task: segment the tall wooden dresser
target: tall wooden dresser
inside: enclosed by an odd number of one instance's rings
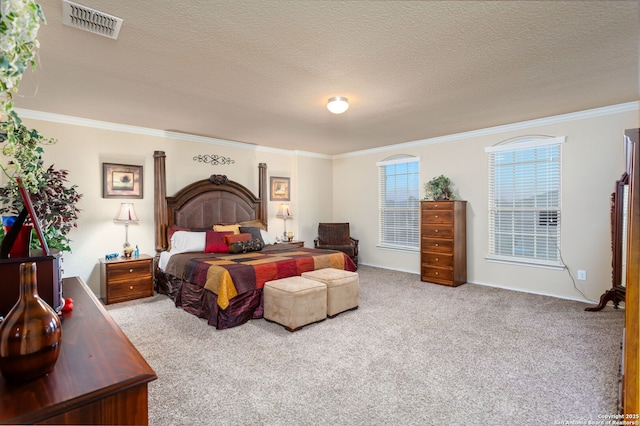
[[[421,276],[422,281],[451,286],[458,286],[465,283],[467,279],[466,232],[466,201],[421,201],[421,238],[420,242]]]

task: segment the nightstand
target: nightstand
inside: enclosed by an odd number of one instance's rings
[[[304,247],[304,241],[294,241],[296,240],[289,242],[281,242],[276,244],[285,247],[300,247],[300,248]]]
[[[141,255],[138,257],[110,259],[111,260],[100,259],[101,267],[101,297],[104,303],[108,304],[120,302],[146,297],[153,296],[154,292],[153,281],[153,257],[146,255]]]

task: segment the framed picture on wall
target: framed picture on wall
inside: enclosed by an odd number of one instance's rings
[[[103,198],[143,198],[143,166],[108,163],[103,163]]]
[[[270,201],[290,201],[290,178],[282,177],[270,177],[270,185],[271,189],[270,194]]]

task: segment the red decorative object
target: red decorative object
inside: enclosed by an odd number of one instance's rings
[[[22,197],[24,206],[28,211],[30,216],[41,246],[42,250],[46,256],[50,256],[50,251],[40,224],[39,220],[37,216],[30,196],[20,178],[16,178],[17,184]]]
[[[15,259],[16,258],[25,258],[30,256],[30,249],[33,226],[29,224],[23,224],[20,228],[18,232],[17,236],[9,253],[9,258]],[[4,234],[8,235],[11,226],[3,226]]]
[[[64,298],[63,301],[62,306],[63,304],[62,311],[63,312],[69,312],[73,310],[73,304],[74,302],[72,298]]]
[[[20,263],[20,296],[17,302],[0,325],[0,371],[7,381],[19,382],[33,379],[51,372],[54,368],[60,351],[62,334],[61,323],[56,312],[39,297],[37,289],[36,262]]]

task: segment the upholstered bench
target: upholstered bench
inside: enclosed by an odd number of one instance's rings
[[[302,277],[324,283],[327,287],[327,315],[331,318],[342,312],[349,310],[357,309],[359,304],[359,275],[355,272],[348,271],[331,268],[326,268],[302,273]]]
[[[294,332],[306,325],[326,319],[327,313],[327,289],[326,285],[318,281],[296,276],[266,282],[263,289],[264,319],[283,325],[288,331]]]

